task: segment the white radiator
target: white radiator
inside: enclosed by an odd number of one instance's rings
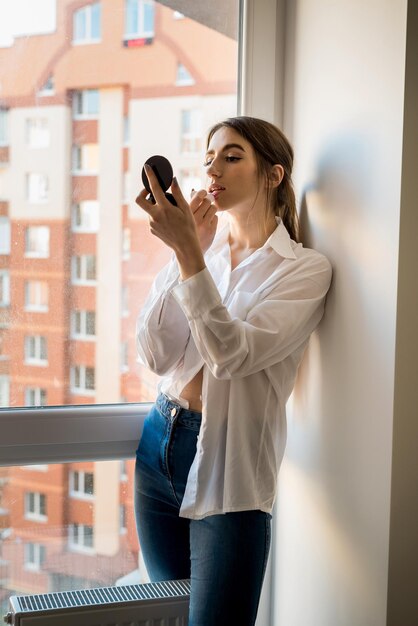
[[[9,611],[3,620],[8,624],[15,626],[187,626],[190,588],[190,580],[182,580],[113,587],[95,588],[76,591],[58,592],[24,596],[11,596],[9,600]]]

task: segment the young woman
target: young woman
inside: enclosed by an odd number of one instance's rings
[[[265,121],[248,117],[234,117],[216,125],[209,131],[205,164],[209,185],[186,202],[175,178],[171,190],[179,206],[173,206],[165,197],[152,170],[146,170],[156,204],[147,201],[145,189],[136,200],[149,217],[150,231],[174,251],[171,260],[157,277],[136,324],[139,360],[162,377],[155,404],[146,418],[138,449],[135,493],[138,537],[151,581],[191,578],[189,626],[251,626],[255,621],[269,549],[271,513],[276,493],[277,475],[285,447],[286,429],[285,405],[294,385],[296,372],[309,337],[323,315],[324,302],[331,278],[331,266],[324,256],[298,243],[298,221],[291,177],[294,151],[280,129]]]

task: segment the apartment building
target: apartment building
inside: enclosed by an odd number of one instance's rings
[[[185,193],[203,184],[202,164],[205,131],[217,120],[236,113],[237,41],[151,0],[103,0],[99,2],[57,0],[55,32],[17,38],[11,47],[0,48],[0,403],[4,407],[94,404],[147,401],[154,397],[156,379],[135,362],[135,319],[153,278],[170,253],[148,233],[148,223],[133,200],[141,187],[141,164],[154,153],[169,157]],[[114,461],[19,467],[2,470],[0,499],[1,561],[1,585],[4,592],[37,592],[114,583],[139,566],[133,507],[133,462]]]

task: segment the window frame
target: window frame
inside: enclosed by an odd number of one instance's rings
[[[72,23],[72,45],[87,45],[99,43],[102,41],[102,12],[101,1],[85,5],[74,11]],[[75,33],[76,29],[75,26],[76,16],[81,13],[85,13],[86,19],[86,33],[88,33],[86,37],[81,39],[75,39]],[[93,7],[99,7],[99,37],[92,37],[92,17]]]
[[[155,3],[151,0],[132,0],[131,1],[136,3],[138,15],[137,20],[136,31],[128,32],[127,29],[127,17],[128,7],[130,0],[126,0],[125,0],[124,4],[125,16],[125,20],[123,37],[124,41],[140,39],[153,39],[155,36]],[[145,5],[151,6],[153,9],[153,29],[148,31],[144,28],[145,18]]]
[[[81,470],[70,470],[69,477],[69,496],[74,499],[85,500],[91,501],[95,499],[94,487],[94,472],[88,472]],[[86,477],[87,473],[93,477],[93,489],[92,493],[88,493],[85,489],[86,489]],[[77,488],[75,482],[79,482],[78,483],[78,488],[82,484],[83,489]],[[75,479],[76,473],[78,476],[77,481]]]

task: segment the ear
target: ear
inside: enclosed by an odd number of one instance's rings
[[[276,164],[272,166],[270,174],[270,181],[273,188],[275,188],[279,186],[282,181],[284,177],[284,170],[283,166],[279,164]]]

